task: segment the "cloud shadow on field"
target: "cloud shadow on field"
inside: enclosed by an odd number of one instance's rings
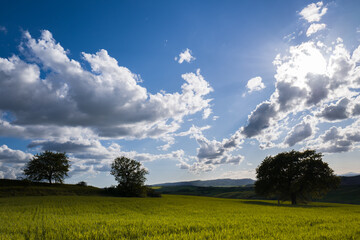
[[[242,200],[241,203],[249,204],[254,205],[271,206],[283,207],[298,208],[320,208],[337,207],[333,205],[326,205],[328,206],[320,205],[312,205],[306,204],[292,205],[288,203],[282,203],[279,205],[278,206],[277,202],[270,202],[253,200],[253,201],[246,200]]]

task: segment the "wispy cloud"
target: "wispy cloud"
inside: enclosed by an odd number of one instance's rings
[[[196,58],[192,56],[192,52],[191,50],[187,48],[185,51],[180,53],[178,57],[175,57],[175,61],[176,61],[180,64],[182,64],[185,60],[185,62],[190,63],[190,62],[195,60]]]
[[[306,33],[307,38],[308,37],[316,33],[317,32],[326,28],[326,24],[320,24],[314,23],[310,25]]]
[[[248,90],[249,94],[250,93],[254,91],[259,91],[265,88],[265,86],[263,82],[262,83],[262,78],[258,76],[257,77],[251,78],[248,82],[246,86]]]
[[[328,9],[326,9],[328,8],[323,6],[323,2],[318,2],[316,3],[312,3],[307,6],[304,9],[303,8],[299,14],[307,21],[310,22],[319,22],[321,19],[323,15],[325,15]]]

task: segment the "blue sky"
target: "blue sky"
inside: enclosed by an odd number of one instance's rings
[[[299,150],[313,148],[324,153],[324,159],[337,173],[360,172],[360,166],[358,162],[360,137],[360,99],[359,95],[360,83],[360,21],[358,17],[360,2],[355,1],[108,1],[104,4],[98,1],[2,1],[0,12],[0,178],[15,178],[21,176],[21,169],[33,154],[46,150],[66,151],[73,163],[68,182],[73,183],[83,180],[95,186],[108,186],[116,182],[109,173],[109,165],[115,157],[123,155],[139,160],[149,169],[148,183],[202,179],[255,177],[255,169],[266,156],[293,149]]]

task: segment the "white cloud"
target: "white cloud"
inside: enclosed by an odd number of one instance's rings
[[[123,156],[142,162],[142,163],[161,159],[174,160],[174,161],[181,160],[184,156],[183,150],[178,150],[163,154],[140,153],[135,151],[123,151],[120,145],[114,143],[107,147],[103,146],[99,140],[96,139],[74,138],[72,139],[65,139],[57,141],[55,140],[36,140],[31,142],[28,147],[31,148],[37,148],[41,151],[47,150],[59,152],[67,152],[70,158],[72,167],[71,168],[71,173],[74,174],[78,172],[93,172],[94,174],[98,172],[109,172],[111,163],[116,157]]]
[[[175,57],[175,61],[178,61],[179,64],[182,64],[185,60],[185,62],[190,63],[190,62],[195,60],[196,58],[192,56],[192,54],[191,50],[187,48],[185,51],[180,53],[179,56],[180,57]]]
[[[254,91],[259,91],[265,88],[265,86],[263,82],[262,83],[262,78],[258,76],[257,77],[251,78],[248,82],[246,86],[248,88],[248,92],[250,93]]]
[[[255,138],[259,141],[262,148],[286,146],[287,145],[292,146],[299,142],[306,143],[312,139],[317,130],[316,126],[322,122],[343,121],[349,119],[355,119],[359,117],[357,113],[357,105],[360,101],[358,97],[360,84],[360,71],[358,53],[358,48],[354,51],[352,55],[347,51],[342,41],[336,41],[335,46],[331,50],[323,43],[320,44],[309,41],[296,46],[290,47],[289,54],[283,57],[279,55],[275,58],[275,63],[277,70],[275,77],[276,81],[276,89],[269,100],[260,103],[257,107],[250,115],[248,119],[248,125],[239,130],[248,138]],[[311,122],[302,122],[296,117],[301,114],[306,114],[311,116]],[[278,142],[284,139],[285,146]]]
[[[1,147],[0,145],[0,162],[3,163],[24,163],[28,161],[32,156],[32,154],[26,153],[23,152],[19,150],[15,150],[11,149],[6,145],[2,145]]]
[[[299,13],[306,21],[311,22],[316,22],[320,21],[322,16],[326,14],[327,10],[327,8],[323,6],[323,2],[319,2],[315,3],[312,3],[307,6]]]
[[[22,51],[31,61],[22,60],[16,55],[9,58],[0,58],[0,72],[3,76],[0,80],[0,110],[9,112],[17,121],[7,121],[3,118],[1,128],[2,136],[7,136],[15,134],[25,137],[36,137],[36,129],[42,129],[49,125],[52,129],[69,128],[77,128],[83,131],[90,131],[95,135],[105,138],[160,138],[178,130],[184,116],[190,115],[210,108],[210,99],[206,99],[206,95],[213,91],[208,82],[204,79],[199,70],[195,73],[188,73],[181,75],[185,82],[181,87],[181,92],[169,93],[161,91],[155,94],[150,93],[143,87],[139,85],[138,76],[125,67],[119,66],[117,61],[109,55],[106,50],[101,50],[95,54],[82,53],[84,61],[90,64],[91,71],[84,69],[79,62],[69,58],[65,49],[54,39],[49,31],[42,31],[40,39],[33,39],[28,32],[24,32],[24,41],[21,45]],[[40,77],[43,70],[45,74],[44,78]],[[60,130],[55,134],[61,134]]]
[[[220,117],[218,116],[213,116],[212,120],[213,118],[213,121],[215,121]]]
[[[0,145],[0,178],[14,179],[21,175],[22,171],[21,170],[22,167],[24,167],[25,163],[32,158],[33,155],[19,150],[14,150],[10,148],[6,145],[2,145],[1,147]]]
[[[55,41],[51,33],[45,30],[39,39],[32,38],[29,32],[25,32],[20,48],[24,58],[14,55],[9,58],[0,58],[0,136],[27,139],[32,139],[28,147],[41,151],[47,150],[68,152],[73,165],[71,174],[105,171],[109,171],[109,164],[115,157],[124,155],[143,162],[161,159],[172,159],[180,161],[186,161],[183,150],[179,150],[164,154],[139,153],[134,151],[122,151],[119,145],[115,144],[104,148],[99,139],[138,139],[149,138],[158,139],[167,142],[158,149],[168,150],[175,141],[176,132],[181,126],[184,117],[202,111],[205,119],[211,114],[210,101],[207,96],[213,89],[200,73],[199,69],[194,73],[186,73],[181,76],[184,81],[179,92],[169,93],[163,91],[153,94],[140,85],[142,79],[125,67],[119,66],[117,60],[111,57],[106,50],[101,50],[94,54],[82,53],[83,61],[90,65],[90,70],[83,68],[81,63],[68,57],[68,51]],[[3,145],[0,150],[0,175],[10,177],[18,176],[26,158],[32,155],[18,150],[12,150]],[[188,61],[187,50],[181,56],[184,61]]]
[[[202,133],[202,131],[209,128],[209,126],[207,126],[200,128],[193,126],[187,131],[179,134],[181,136],[185,136],[189,135],[196,140],[199,146],[197,149],[197,155],[194,157],[190,157],[195,161],[191,164],[183,158],[178,166],[183,169],[187,169],[193,172],[212,171],[218,166],[222,164],[234,164],[238,165],[243,161],[244,157],[241,155],[233,155],[232,152],[240,147],[243,142],[243,137],[241,133],[237,132],[228,139],[224,139],[220,142],[215,140],[210,140],[205,137]]]
[[[205,119],[207,119],[212,113],[212,109],[211,108],[208,108],[204,109],[202,118]]]
[[[315,129],[316,122],[311,116],[307,116],[302,122],[296,125],[291,129],[289,133],[285,139],[284,143],[291,147],[300,142],[313,136]]]
[[[324,134],[320,135],[317,139],[310,141],[308,145],[316,148],[321,152],[333,153],[340,152],[345,152],[353,150],[360,147],[360,119],[358,119],[349,125],[344,127],[336,127],[334,126],[327,130]]]
[[[307,38],[308,37],[317,32],[326,28],[326,24],[322,24],[314,23],[310,25],[306,33]]]

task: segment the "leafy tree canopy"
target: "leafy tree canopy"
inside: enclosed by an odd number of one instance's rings
[[[143,168],[140,162],[122,156],[115,159],[111,166],[111,173],[115,178],[118,183],[117,189],[118,187],[119,193],[123,196],[142,196],[146,190],[144,186],[146,179],[145,175],[149,172],[144,168]]]
[[[70,167],[70,162],[67,157],[65,153],[55,153],[50,151],[46,151],[36,155],[25,165],[24,173],[30,181],[40,181],[47,180],[50,184],[54,181],[59,183],[63,183],[65,176],[68,176],[68,172]]]
[[[293,151],[280,153],[275,156],[270,156],[266,157],[256,170],[257,178],[255,185],[255,189],[258,194],[270,197],[276,196],[280,201],[291,200],[292,204],[297,204],[298,201],[307,202],[315,198],[320,198],[330,190],[336,188],[340,183],[340,178],[336,176],[328,164],[322,161],[322,154],[318,153],[314,150],[307,150],[302,152],[291,150]]]

